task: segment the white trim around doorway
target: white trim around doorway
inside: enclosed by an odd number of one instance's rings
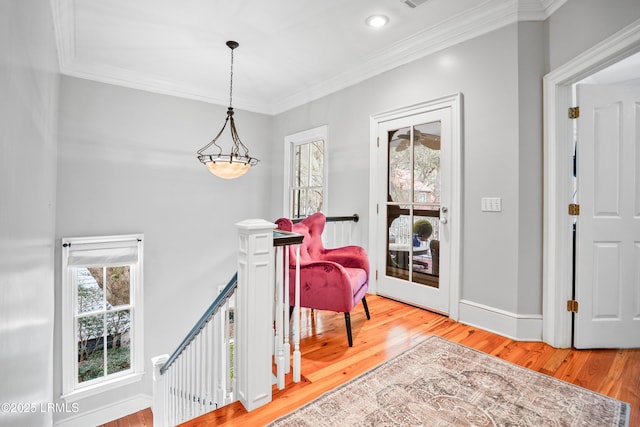
[[[544,197],[543,290],[543,341],[554,347],[570,347],[572,342],[572,322],[571,313],[567,311],[566,305],[572,294],[572,218],[567,212],[573,190],[572,182],[573,130],[571,121],[567,117],[568,108],[572,107],[573,97],[573,85],[583,79],[627,57],[640,51],[640,19],[545,76],[543,81],[544,91]]]

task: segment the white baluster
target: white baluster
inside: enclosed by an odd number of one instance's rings
[[[219,407],[222,403],[222,389],[224,378],[223,363],[225,348],[224,336],[223,332],[224,328],[224,316],[217,316],[214,318],[213,335],[213,342],[218,343],[213,355],[213,388],[214,386],[213,395],[213,399]]]
[[[211,402],[215,400],[213,391],[214,371],[216,351],[215,350],[218,346],[220,342],[216,343],[213,337],[213,333],[215,326],[215,317],[207,325],[206,334],[208,345],[208,349],[206,377],[207,378],[206,389],[207,403],[209,410],[215,409],[211,407]]]
[[[179,384],[179,363],[174,362],[172,369],[171,367],[172,373],[172,389],[171,393],[172,405],[172,420],[171,425],[176,425],[179,415],[179,411],[178,400],[177,396]]]
[[[166,374],[168,374],[170,379],[168,382],[169,384],[168,392],[169,406],[169,418],[168,416],[169,425],[175,425],[175,401],[174,397],[175,383],[175,364],[169,368]]]
[[[219,405],[223,405],[227,403],[228,399],[228,392],[231,372],[230,369],[231,350],[230,333],[231,329],[230,320],[230,308],[227,301],[224,308],[224,315],[221,317],[218,332],[221,337],[221,341],[223,345],[219,352],[218,357],[220,369],[218,374],[220,387],[219,390]]]
[[[180,393],[181,397],[180,402],[180,413],[179,420],[182,421],[187,419],[188,413],[188,407],[187,393],[188,389],[188,348],[181,354],[181,380]]]
[[[284,338],[283,346],[284,362],[284,372],[289,373],[291,369],[290,357],[291,353],[291,347],[289,337],[290,332],[289,323],[290,322],[289,315],[290,300],[289,287],[290,278],[289,271],[289,246],[285,246],[281,248],[284,253],[284,259],[283,266],[280,273],[284,280],[284,286],[279,286],[279,292],[283,292],[284,300],[282,314],[284,318],[284,330],[283,334]],[[283,375],[283,389],[284,387],[284,373]]]
[[[197,337],[196,337],[194,345],[192,347],[192,354],[191,361],[192,359],[191,370],[191,381],[190,394],[191,406],[192,410],[190,416],[192,418],[198,415],[198,409],[197,394],[199,373],[198,371],[199,363],[198,359],[199,349],[199,345]]]
[[[217,359],[221,342],[224,346],[224,340],[216,341],[215,336],[215,331],[218,324],[218,319],[222,317],[220,315],[212,320],[208,326],[207,335],[210,342],[210,351],[208,359],[208,380],[207,389],[209,410],[215,409],[219,406],[212,406],[212,402],[218,405],[218,402],[215,395],[216,376],[215,378]]]
[[[212,337],[212,332],[215,322],[215,317],[207,323],[205,331],[203,331],[207,344],[207,354],[205,362],[205,378],[206,378],[204,386],[205,404],[208,412],[214,408],[210,405],[213,400],[212,391],[212,365],[216,348],[220,345],[220,343],[216,344]]]
[[[201,330],[197,337],[199,346],[197,356],[198,361],[197,365],[196,376],[197,385],[196,390],[197,395],[196,399],[198,408],[197,413],[199,415],[203,414],[205,410],[204,402],[204,398],[203,387],[205,367],[204,363],[206,355],[206,343],[202,332]]]
[[[232,356],[229,352],[227,358],[228,364],[227,371],[229,375],[229,381],[227,384],[228,395],[229,401],[235,400],[237,395],[237,372],[238,362],[237,351],[234,351]],[[229,329],[227,333],[228,341],[227,348],[230,352],[230,350],[232,343],[234,346],[234,350],[237,342],[235,334],[231,334]],[[237,306],[237,300],[235,292],[230,300],[228,307],[233,308],[234,312],[234,323],[236,318],[235,315],[235,309]],[[230,376],[231,368],[233,368],[233,372],[236,372],[232,379]],[[232,330],[236,331],[237,323]]]
[[[186,356],[184,363],[185,363],[186,372],[185,379],[186,377],[185,396],[185,408],[186,412],[183,420],[191,419],[193,412],[193,405],[191,397],[192,395],[193,366],[193,360],[192,356],[193,348],[190,344],[185,350]]]
[[[201,414],[209,411],[208,403],[207,388],[208,377],[207,375],[210,356],[210,343],[208,339],[207,332],[211,322],[211,320],[206,323],[200,333],[202,347],[200,357],[201,370],[199,373],[200,380],[199,391],[199,395],[201,410]]]
[[[175,420],[178,422],[183,419],[184,413],[183,409],[184,405],[183,401],[184,377],[184,369],[182,361],[183,360],[184,352],[183,352],[178,359],[176,364],[176,388],[175,392],[176,406],[176,416]]]
[[[283,290],[284,290],[282,282],[283,276],[283,247],[276,247],[275,285],[275,324],[276,328],[275,337],[276,365],[277,388],[280,390],[284,388],[284,370],[285,372],[284,357],[283,330],[283,313],[284,309],[283,298]]]
[[[295,288],[295,297],[293,317],[294,338],[293,369],[293,381],[297,383],[301,381],[301,363],[300,340],[300,265],[299,261],[300,253],[300,245],[296,245],[296,251],[295,249],[296,257],[295,282],[294,284]]]
[[[172,369],[167,370],[164,375],[166,378],[165,383],[164,398],[166,410],[164,420],[164,425],[168,426],[172,425],[172,416],[171,412],[172,408],[171,390],[172,384]]]

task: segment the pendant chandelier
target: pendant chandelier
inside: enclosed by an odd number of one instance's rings
[[[232,105],[233,77],[233,55],[234,49],[240,45],[234,41],[227,41],[226,44],[231,50],[231,61],[229,106],[224,124],[213,140],[197,152],[199,161],[204,164],[212,174],[225,179],[233,179],[242,176],[248,171],[250,167],[256,165],[259,160],[250,156],[248,148],[242,143],[238,135],[233,117],[234,113]],[[229,154],[222,154],[222,147],[217,144],[218,140],[227,126],[229,123],[231,138],[233,143]],[[212,154],[205,154],[205,151],[212,146],[216,146],[219,152]]]

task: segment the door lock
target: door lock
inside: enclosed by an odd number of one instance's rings
[[[446,214],[448,213],[448,209],[446,206],[442,206],[440,209],[442,214]],[[443,224],[447,224],[448,221],[446,217],[441,217],[440,219],[440,223]]]

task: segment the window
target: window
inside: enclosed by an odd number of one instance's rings
[[[326,160],[326,125],[311,130],[287,136],[285,140],[285,215],[294,218],[305,217],[319,211],[326,211],[326,188],[327,167]]]
[[[63,238],[62,263],[62,314],[63,398],[73,400],[90,395],[140,379],[144,368],[142,345],[142,235],[128,235],[90,238]]]

